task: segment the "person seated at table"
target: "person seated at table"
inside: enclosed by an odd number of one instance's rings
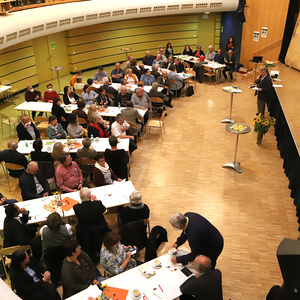
[[[180,291],[182,292],[181,300],[203,299],[223,300],[222,285],[222,276],[221,271],[217,269],[211,270],[211,262],[210,258],[204,255],[198,255],[193,262],[193,266],[194,265],[197,272],[196,274],[188,278],[180,287]]]
[[[172,46],[170,42],[168,42],[166,46],[165,52],[165,56],[168,58],[170,57],[168,56],[172,56],[174,55],[174,51]]]
[[[34,150],[33,152],[32,150],[30,154],[32,162],[33,161],[52,161],[52,157],[50,153],[42,151],[43,147],[43,141],[39,138],[33,142],[33,146]]]
[[[106,73],[103,69],[103,67],[99,66],[98,70],[95,74],[93,78],[93,82],[96,83],[101,83],[99,84],[103,83],[102,81],[104,77],[105,77],[109,78],[108,77],[107,71]]]
[[[63,192],[71,192],[80,190],[83,187],[90,187],[83,181],[83,177],[81,171],[81,170],[76,162],[72,161],[72,156],[68,153],[63,153],[60,157],[60,163],[55,172],[56,177],[57,185]]]
[[[185,45],[185,47],[182,53],[182,55],[194,56],[193,55],[194,53],[193,52],[189,45],[187,45],[189,44]]]
[[[110,149],[106,149],[104,153],[105,159],[105,160],[113,171],[119,178],[128,180],[128,170],[127,166],[129,161],[129,159],[128,155],[124,149],[117,149],[118,139],[113,135],[112,134],[109,138],[109,143],[111,147]]]
[[[103,243],[100,254],[100,261],[101,265],[105,272],[108,277],[112,277],[113,276],[121,273],[135,267],[137,264],[135,260],[131,257],[131,253],[129,250],[132,246],[124,246],[121,242],[121,236],[117,233],[111,231],[105,234],[103,239]]]
[[[21,193],[23,200],[23,201],[38,198],[45,197],[49,196],[50,192],[50,188],[47,180],[38,170],[38,166],[37,162],[33,161],[32,161],[28,163],[26,170],[19,179],[19,184],[21,189]]]
[[[184,77],[177,74],[176,71],[176,67],[177,66],[173,65],[170,67],[170,71],[167,75],[170,80],[172,80],[176,81],[176,85],[175,83],[171,83],[171,89],[173,92],[177,91],[177,95],[179,95],[181,94],[181,90],[184,88],[185,84],[183,82],[182,84],[182,79],[184,79]]]
[[[84,130],[82,126],[78,124],[78,116],[74,114],[71,114],[68,119],[69,123],[67,129],[68,135],[72,138],[81,138],[84,134]]]
[[[49,125],[47,128],[47,134],[49,139],[65,139],[67,135],[66,131],[65,131],[60,123],[58,123],[58,119],[57,119],[56,115],[51,115],[49,118]]]
[[[127,102],[131,100],[131,96],[133,95],[127,92],[127,87],[125,86],[121,86],[121,90],[119,94],[114,98],[114,102],[115,106],[121,105],[119,106],[124,107],[125,107]]]
[[[113,102],[113,100],[109,98],[107,94],[106,95],[106,91],[102,85],[99,89],[99,97],[97,98],[98,104],[98,105],[107,107],[108,106],[112,106]]]
[[[127,84],[132,85],[136,85],[138,83],[138,79],[136,75],[134,74],[133,73],[132,69],[127,69],[127,75],[125,75],[125,79],[127,83]]]
[[[17,128],[17,132],[19,140],[35,140],[35,139],[40,137],[40,133],[39,132],[35,126],[31,121],[30,117],[26,114],[22,114],[24,115],[21,115],[21,121],[18,125]]]
[[[74,87],[74,86],[76,82],[77,77],[81,77],[82,75],[82,71],[79,71],[75,72],[75,73],[72,77],[70,81],[70,86],[73,87]]]
[[[105,122],[101,123],[99,123],[99,114],[96,112],[92,114],[89,119],[90,121],[90,123],[88,127],[88,137],[89,137],[93,136],[94,138],[99,137],[99,138],[108,137],[108,134],[103,125]]]
[[[133,107],[133,103],[130,101],[128,101],[125,109],[122,109],[122,113],[125,117],[125,120],[131,122],[135,123],[137,126],[137,128],[131,127],[127,130],[127,134],[129,135],[133,135],[136,133],[140,134],[140,132],[142,127],[142,123],[143,118],[138,111],[138,110]]]
[[[7,144],[8,148],[2,151],[0,151],[0,162],[5,161],[5,163],[10,163],[17,164],[22,166],[27,167],[28,162],[25,156],[17,151],[18,147],[18,143],[14,140],[10,140]],[[8,169],[9,173],[9,176],[11,176],[15,178],[18,178],[23,174],[24,170],[12,170]]]
[[[229,50],[235,51],[235,44],[234,39],[233,37],[229,37],[227,43],[225,45],[226,52],[228,53]]]
[[[103,120],[99,112],[98,111],[97,106],[94,104],[93,104],[88,107],[88,120],[91,121],[92,116],[95,112],[96,113],[98,117],[98,121],[97,122],[101,124],[105,129],[108,129],[109,127],[107,123]]]
[[[134,108],[140,108],[138,109],[148,110],[144,116],[144,124],[146,124],[149,118],[149,112],[148,108],[150,108],[150,113],[152,112],[151,110],[152,106],[150,98],[146,92],[145,94],[143,88],[139,87],[138,88],[137,87],[134,95],[133,93],[131,100],[134,106]]]
[[[79,76],[76,78],[76,82],[74,86],[75,91],[78,90],[82,90],[84,86],[84,83],[82,83],[83,79],[81,76]]]
[[[112,82],[115,83],[120,83],[120,79],[125,77],[125,71],[120,68],[120,64],[118,61],[115,65],[115,69],[113,70],[112,70],[111,74]]]
[[[118,217],[119,225],[123,225],[132,222],[149,218],[149,215],[150,211],[147,205],[142,202],[142,196],[140,192],[138,191],[134,191],[129,195],[130,204],[126,206],[121,208],[121,209],[118,213]]]
[[[226,66],[222,71],[222,73],[226,80],[227,80],[227,77],[226,72],[229,72],[230,78],[232,81],[233,79],[233,73],[235,70],[235,63],[236,59],[233,53],[233,50],[229,50],[224,59],[224,64],[225,62]]]
[[[158,70],[158,66],[157,64],[153,64],[151,74],[152,75],[156,78],[154,79],[157,80],[157,78],[161,76],[160,72]]]
[[[162,45],[159,45],[158,49],[159,49],[157,53],[157,54],[161,54],[161,58],[163,62],[163,64],[167,62],[168,60],[169,59],[165,56],[165,52],[164,49]],[[163,66],[162,67],[163,69]]]
[[[74,114],[78,116],[78,118],[82,118],[86,120],[88,123],[88,116],[84,110],[84,109],[86,105],[84,101],[80,100],[77,105],[79,105],[77,106],[79,107],[70,114]]]
[[[63,151],[64,147],[62,143],[60,142],[55,142],[53,146],[52,155],[54,167],[56,169],[60,163],[60,158],[65,152]]]
[[[92,90],[91,89],[89,85],[85,85],[83,89],[82,96],[82,97],[86,104],[90,105],[96,103],[96,98],[98,98],[98,93],[97,93]]]
[[[125,116],[121,113],[116,115],[115,121],[112,125],[111,130],[112,134],[118,138],[122,139],[129,138],[129,150],[130,154],[135,150],[137,149],[137,145],[134,142],[134,136],[130,135],[126,135],[126,131],[130,128],[130,126],[125,120]]]
[[[138,79],[139,80],[142,74],[141,73],[140,67],[139,69],[137,66],[137,60],[133,60],[132,62],[131,69],[133,73],[134,74],[135,74]]]
[[[19,202],[15,199],[7,199],[1,192],[0,194],[0,206],[3,205],[13,204]]]
[[[204,52],[201,50],[201,46],[197,46],[197,50],[194,52],[193,56],[198,57],[196,58],[200,58],[200,56],[205,56]]]
[[[39,100],[43,100],[42,96],[40,91],[37,91],[33,89],[32,85],[28,85],[25,94],[25,101],[30,102],[37,102]],[[32,117],[33,121],[36,115],[36,111],[32,111]],[[41,112],[37,115],[40,116],[44,115],[43,114],[43,112]]]
[[[171,54],[168,58],[168,61],[164,64],[164,68],[167,69],[169,69],[172,64],[173,66],[174,61],[173,57]]]
[[[224,58],[221,52],[221,51],[220,47],[217,51],[216,55],[215,53],[214,61],[220,64],[224,64]]]
[[[113,171],[106,162],[105,158],[103,153],[98,153],[95,157],[96,163],[94,169],[94,179],[95,187],[101,186],[108,185],[113,183],[113,181],[117,181],[121,182],[122,181]]]
[[[143,57],[142,62],[144,65],[152,66],[153,62],[155,58],[149,51],[145,51],[147,52],[144,54],[147,54]]]
[[[91,144],[91,139],[89,138],[84,138],[82,142],[83,147],[84,148],[78,149],[77,154],[76,152],[78,158],[86,158],[95,159],[95,157],[97,153],[95,150],[90,148]]]
[[[95,284],[99,286],[105,278],[101,277],[98,272],[89,256],[83,251],[82,251],[80,246],[76,240],[72,239],[64,242],[63,245],[65,251],[66,257],[63,262],[61,277],[62,275],[63,294],[63,298],[65,299],[87,288],[91,285]]]
[[[57,118],[58,123],[60,123],[65,131],[67,128],[68,122],[67,124],[68,115],[65,111],[63,107],[61,107],[61,99],[57,98],[53,100],[52,113],[53,116],[54,114]]]
[[[208,53],[207,51],[205,58],[207,59],[205,60],[213,61],[216,53],[213,49],[214,48],[210,45],[208,48]]]
[[[76,104],[79,99],[79,97],[76,93],[75,94],[72,90],[70,86],[65,86],[64,89],[63,100],[64,104],[68,105],[71,104]]]
[[[176,59],[175,57],[173,65],[176,67],[176,71],[177,73],[181,73],[184,72],[185,69],[184,68],[183,62],[182,64],[177,57]],[[172,67],[170,67],[169,70],[171,70],[170,68]]]
[[[144,85],[146,85],[151,86],[152,84],[152,83],[156,81],[154,76],[150,74],[152,73],[151,72],[150,69],[147,69],[146,73],[142,75],[140,80],[143,81]]]
[[[164,63],[162,59],[162,55],[159,53],[158,53],[155,60],[153,62],[152,66],[155,65],[160,66],[158,67],[163,68]]]
[[[53,86],[50,82],[47,86],[47,90],[44,93],[44,101],[47,102],[52,103],[55,98],[60,98],[60,97],[56,91],[54,89],[53,91]]]
[[[156,82],[155,81],[152,85],[152,87],[150,91],[149,92],[149,96],[151,100],[151,97],[156,97],[161,98],[164,102],[165,105],[169,104],[169,101],[165,101],[164,99],[164,95],[163,93],[158,91],[159,84]],[[161,107],[161,104],[159,103],[154,103],[153,101],[152,105],[153,107],[157,106],[155,107]]]
[[[49,282],[51,279],[51,274],[42,263],[36,260],[29,256],[27,252],[22,250],[18,250],[13,253],[11,261],[9,274],[12,288],[15,290],[17,295],[24,300],[59,300],[61,299],[54,285]]]
[[[115,97],[117,95],[118,91],[110,85],[110,82],[108,77],[104,77],[102,80],[103,86],[102,84],[102,88],[107,92],[105,93],[109,93],[111,94]]]
[[[174,94],[171,90],[171,84],[169,79],[167,76],[168,71],[164,70],[163,69],[162,74],[157,80],[158,86],[163,88],[164,89],[160,92],[164,95],[168,96],[169,101],[164,100],[166,105],[172,108],[173,107],[171,103],[174,96]]]

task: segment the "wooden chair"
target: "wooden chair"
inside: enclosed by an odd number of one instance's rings
[[[82,95],[83,89],[75,89],[75,93],[77,94],[80,99],[82,99]]]
[[[7,125],[9,128],[10,138],[11,136],[11,127],[12,125],[16,125],[19,121],[19,118],[10,117],[2,113],[0,113],[1,126],[2,130],[2,138],[3,136],[3,129],[4,125]]]
[[[187,73],[190,74],[192,74],[194,76],[190,78],[193,78],[194,82],[195,92],[196,90],[196,75],[195,71],[191,70]]]
[[[114,99],[114,95],[110,93],[106,92],[106,94],[109,98]]]
[[[163,140],[163,136],[165,133],[165,129],[163,119],[166,114],[166,110],[165,112],[164,110],[160,118],[161,119],[156,120],[152,119],[147,122],[147,140],[149,136],[149,131],[151,131],[151,128],[159,128],[162,140]]]
[[[170,79],[170,83],[173,84],[175,84],[177,87],[177,81],[172,79]],[[176,88],[174,98],[177,98],[177,90]]]
[[[158,110],[162,112],[163,111],[165,110],[165,105],[163,100],[159,97],[150,97],[152,104],[152,111]]]
[[[85,128],[87,128],[88,121],[86,119],[82,118],[78,118],[79,125],[80,125]]]
[[[10,185],[9,177],[10,177],[8,169],[9,170],[17,171],[24,170],[25,170],[25,167],[21,165],[12,163],[5,163],[5,175],[6,177],[8,182],[9,192],[11,192]]]
[[[203,73],[205,74],[203,75],[206,76],[210,78],[210,85],[211,83],[211,78],[216,76],[216,75],[210,67],[204,65],[204,70],[208,72]]]
[[[94,159],[88,158],[79,158],[77,162],[78,162],[80,168],[82,173],[83,173],[83,176],[87,178],[89,176],[87,175],[93,174],[96,161]]]
[[[188,73],[191,69],[191,68],[188,62],[184,61],[183,60],[184,70],[185,68],[185,73]]]
[[[122,64],[122,69],[124,69],[127,62],[128,61],[124,61]]]
[[[49,125],[48,120],[48,118],[40,116],[36,116],[34,119],[36,128],[39,130],[46,130]]]
[[[10,280],[9,276],[7,272],[5,261],[5,260],[7,257],[12,255],[15,251],[19,250],[26,251],[31,249],[31,246],[29,245],[17,245],[12,247],[2,248],[0,251],[0,258],[2,262],[3,268],[5,272],[9,284],[10,286]]]
[[[136,128],[136,132],[133,134],[135,138],[135,142],[137,143],[138,142],[138,138],[139,134],[137,130],[137,124],[133,122],[129,121],[125,121],[130,125],[130,128]]]

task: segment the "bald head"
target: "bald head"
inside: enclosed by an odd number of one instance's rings
[[[125,86],[121,86],[121,92],[124,96],[127,92],[127,87]]]
[[[7,144],[8,148],[8,149],[15,150],[18,148],[18,143],[14,140],[10,140],[10,142],[9,140]]]
[[[195,264],[195,266],[196,270],[200,273],[204,273],[208,272],[211,268],[211,262],[210,258],[204,255],[200,255],[196,257],[193,263]]]
[[[149,57],[150,57],[150,52],[148,51],[146,51],[146,56]]]
[[[80,191],[80,198],[82,202],[87,201],[89,201],[91,198],[91,191],[89,189],[84,187],[85,188],[81,188]]]
[[[165,79],[167,76],[167,70],[163,70],[162,73],[162,75]]]
[[[161,60],[162,56],[159,52],[157,55],[157,60]]]
[[[28,163],[27,168],[28,169],[26,169],[29,174],[34,175],[35,175],[38,169],[38,165],[37,162],[33,161],[32,161]]]

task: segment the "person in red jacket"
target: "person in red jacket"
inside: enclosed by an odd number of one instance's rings
[[[44,100],[45,102],[49,102],[52,103],[55,98],[60,98],[60,97],[56,91],[54,89],[53,91],[53,86],[50,82],[47,86],[47,90],[44,93]]]

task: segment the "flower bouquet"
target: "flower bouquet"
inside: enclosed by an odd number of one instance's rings
[[[253,119],[254,123],[254,131],[257,132],[257,144],[261,146],[263,135],[266,134],[271,126],[275,125],[276,121],[276,119],[272,117],[269,119],[265,118],[263,115],[259,114],[256,118]]]

